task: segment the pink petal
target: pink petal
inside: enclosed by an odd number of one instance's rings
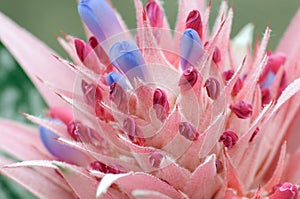
[[[41,83],[36,77],[37,75],[43,79],[50,81],[59,86],[71,91],[73,90],[73,84],[75,80],[75,76],[66,68],[60,63],[53,59],[52,55],[50,55],[55,53],[50,49],[29,33],[27,32],[9,19],[4,15],[0,13],[0,39],[3,44],[7,47],[23,68],[24,70],[31,79],[42,95],[46,101],[50,106],[62,106],[65,104],[63,102],[43,85]]]
[[[54,198],[62,199],[69,198],[75,198],[74,194],[70,188],[66,186],[65,182],[61,178],[57,173],[53,172],[52,175],[46,176],[40,171],[45,169],[38,170],[34,170],[29,168],[4,168],[0,167],[0,174],[4,175],[12,179],[31,192],[38,197],[47,199]],[[0,165],[5,164],[9,164],[12,162],[0,156]],[[50,179],[58,179],[59,183],[55,180]]]
[[[102,179],[98,188],[97,195],[98,196],[102,195],[101,194],[106,192],[107,188],[111,186],[113,183],[119,186],[120,189],[124,192],[130,196],[131,196],[133,191],[136,190],[144,190],[155,191],[163,194],[169,197],[174,199],[183,198],[183,196],[176,190],[171,186],[165,182],[151,175],[144,173],[128,173],[126,174],[108,174]]]
[[[157,131],[157,133],[150,138],[146,140],[147,145],[152,146],[159,149],[164,147],[165,146],[178,134],[179,124],[181,120],[181,117],[178,108],[176,107],[175,109],[169,116],[166,120],[162,127]]]
[[[159,192],[146,190],[136,190],[132,192],[132,196],[133,194],[134,198],[141,199],[154,199],[152,198],[161,199],[171,199],[171,198]]]
[[[265,51],[267,46],[270,35],[271,29],[267,28],[258,51],[258,53],[253,64],[253,67],[249,69],[248,74],[251,74],[245,79],[243,87],[240,91],[236,97],[236,101],[242,100],[251,102],[252,100],[251,98],[254,92],[256,84],[252,83],[257,81],[267,62],[267,56],[265,55]]]
[[[92,198],[94,198],[96,194],[96,188],[98,183],[96,179],[90,176],[85,169],[72,165],[63,162],[53,161],[41,161],[35,160],[37,161],[26,161],[9,165],[8,167],[10,168],[17,167],[33,167],[37,166],[38,167],[44,167],[53,169],[57,169],[59,172],[63,177],[79,198],[87,199]]]
[[[40,159],[47,159],[51,157],[47,151],[44,147],[40,139],[39,135],[38,130],[29,125],[21,124],[16,123],[8,120],[0,119],[0,126],[1,130],[0,134],[1,136],[0,143],[1,149],[21,160]]]
[[[166,165],[157,170],[156,169],[153,173],[154,176],[167,182],[171,185],[176,189],[183,191],[188,181],[189,178],[190,180],[191,175],[190,171],[184,168],[183,168],[175,163],[171,162],[167,162]]]
[[[300,148],[298,148],[298,150],[293,154],[291,156],[288,160],[287,166],[286,166],[284,178],[283,180],[293,183],[295,183],[299,182],[300,176],[300,169],[299,171],[300,163]]]
[[[227,186],[232,188],[236,190],[237,191],[239,195],[245,195],[245,190],[243,181],[241,181],[240,177],[239,177],[237,168],[233,165],[231,160],[226,151],[224,150],[225,157],[226,163],[226,176]]]
[[[286,142],[282,145],[279,158],[277,164],[276,168],[273,173],[273,174],[266,184],[264,185],[263,189],[269,192],[271,192],[274,186],[280,183],[281,178],[286,164],[285,165],[286,154],[286,150],[287,144]]]
[[[206,160],[193,172],[191,177],[187,182],[184,192],[190,197],[188,198],[199,198],[208,199],[213,198],[213,197],[216,193],[223,185],[223,183],[220,177],[218,176],[215,163],[216,159],[215,155],[210,155],[212,156],[208,156]]]
[[[299,29],[298,26],[300,22],[300,10],[299,8],[293,19],[290,23],[289,26],[281,39],[281,40],[276,50],[276,52],[283,52],[289,55],[293,54],[293,52],[299,48],[300,42],[300,38],[298,37],[299,33]]]
[[[204,131],[204,135],[205,137],[202,145],[198,155],[200,156],[198,157],[203,157],[207,156],[210,151],[211,151],[218,141],[219,138],[222,132],[222,130],[224,127],[225,120],[224,113],[221,113],[215,118],[214,119],[208,128]]]
[[[93,157],[98,160],[107,165],[116,164],[118,164],[125,168],[128,171],[138,171],[141,169],[136,165],[134,160],[129,158],[124,160],[120,160],[119,158],[111,157],[113,156],[104,155],[98,152],[95,152],[98,150],[93,148],[87,144],[84,144],[68,140],[61,138],[59,138],[58,141],[64,144],[77,149]]]

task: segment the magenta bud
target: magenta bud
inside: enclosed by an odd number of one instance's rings
[[[147,4],[146,5],[146,11],[148,18],[150,22],[150,25],[155,28],[162,28],[163,26],[164,15],[162,10],[159,5],[158,5],[156,1],[152,0],[149,0]]]
[[[107,165],[99,161],[93,161],[95,162],[91,162],[87,167],[89,169],[90,169],[102,172],[103,173],[108,173],[117,174],[124,173],[126,172],[124,168],[120,165],[115,164]]]
[[[115,104],[119,110],[125,113],[129,112],[128,111],[128,99],[126,93],[123,88],[119,84],[115,83],[113,83],[110,87],[110,98]]]
[[[199,134],[197,130],[191,123],[187,122],[181,122],[179,126],[179,130],[180,134],[186,138],[191,141],[194,141],[198,139]]]
[[[252,105],[243,101],[240,101],[234,104],[231,104],[230,107],[231,111],[239,118],[244,119],[246,119],[252,116],[253,108],[252,110]]]
[[[235,84],[231,93],[232,96],[236,96],[241,89],[242,89],[243,85],[243,80],[242,82],[241,78],[238,78]]]
[[[202,39],[202,34],[203,30],[201,29],[203,29],[201,17],[200,12],[198,10],[194,10],[190,12],[186,20],[186,29],[190,28],[195,30],[198,34],[201,39]]]
[[[133,118],[128,117],[128,118],[125,119],[123,123],[123,130],[127,133],[128,137],[132,142],[132,143],[136,144],[140,146],[144,146],[145,144],[145,140],[143,136],[143,134],[136,124]]]
[[[221,53],[219,48],[217,47],[215,47],[213,55],[213,58],[212,58],[215,64],[216,62],[216,64],[219,63],[221,60]]]
[[[158,88],[156,89],[155,89],[153,97],[153,108],[155,109],[157,118],[162,121],[163,121],[167,118],[170,109],[169,104],[166,93],[162,90]]]
[[[99,43],[97,39],[95,38],[97,37],[91,36],[89,39],[89,43],[92,48],[95,49],[97,46],[98,48]]]
[[[286,55],[283,53],[280,52],[275,54],[269,53],[271,55],[269,55],[267,64],[266,68],[270,68],[271,71],[276,74],[278,71],[280,67],[280,66],[284,65],[284,64],[286,60]]]
[[[264,88],[261,90],[262,100],[262,105],[266,105],[267,104],[272,100],[271,95],[270,89],[268,88]]]
[[[92,49],[91,47],[82,40],[76,38],[74,41],[75,45],[75,48],[78,56],[82,63],[83,62],[84,62],[87,56],[91,53]]]
[[[159,152],[154,152],[150,154],[149,157],[149,161],[152,167],[159,168],[161,162],[164,156]]]
[[[220,84],[218,80],[212,77],[211,77],[207,79],[204,85],[206,89],[207,93],[210,98],[214,100],[217,99],[220,93]]]
[[[229,70],[224,72],[223,72],[222,76],[223,76],[224,81],[228,81],[232,78],[234,74],[234,70]]]
[[[178,85],[182,88],[180,89],[187,90],[188,90],[192,88],[196,83],[198,78],[198,74],[197,70],[193,67],[190,67],[185,70],[184,71],[179,81],[179,83]]]
[[[87,169],[99,171],[105,173],[107,173],[107,166],[103,163],[99,161],[93,161],[95,162],[91,162],[87,167]]]
[[[269,198],[272,199],[298,199],[299,189],[299,187],[293,184],[288,182],[284,182],[279,184],[274,187],[273,186],[273,191]]]
[[[228,148],[229,149],[230,149],[235,145],[238,140],[238,136],[235,132],[230,130],[227,130],[223,132],[219,139],[219,142],[223,142],[224,146]]]
[[[107,173],[118,174],[122,173],[126,173],[126,171],[121,165],[117,164],[111,164],[107,167],[108,169]]]

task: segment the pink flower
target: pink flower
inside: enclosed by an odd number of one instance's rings
[[[209,35],[208,18],[211,6],[205,6],[205,1],[180,1],[179,21],[174,35],[172,35],[162,7],[158,0],[149,0],[145,8],[139,0],[135,0],[138,28],[133,36],[113,8],[105,0],[80,0],[78,8],[79,12],[88,29],[89,42],[68,35],[58,40],[73,59],[74,63],[63,60],[33,36],[0,13],[0,39],[16,58],[42,95],[49,106],[45,119],[24,113],[26,118],[40,125],[39,129],[23,124],[1,119],[1,149],[21,161],[15,162],[4,156],[0,156],[0,173],[16,181],[40,198],[135,198],[274,198],[297,198],[299,194],[300,170],[299,119],[300,61],[300,41],[299,36],[300,11],[298,11],[275,51],[266,52],[271,30],[267,27],[264,36],[256,43],[253,54],[243,42],[252,33],[248,27],[231,42],[230,33],[234,11],[223,1],[214,29]]]

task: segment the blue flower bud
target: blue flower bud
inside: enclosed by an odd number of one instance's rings
[[[275,74],[271,71],[269,71],[266,78],[260,85],[261,88],[266,88],[271,87],[275,79]]]
[[[128,88],[126,81],[126,79],[120,74],[116,72],[111,72],[107,74],[106,78],[106,82],[108,86],[110,86],[114,83],[117,83],[124,89]]]
[[[82,155],[82,153],[71,147],[63,144],[58,141],[59,136],[48,129],[42,126],[39,126],[39,131],[41,140],[48,151],[51,154],[55,157],[62,161],[65,161],[71,163],[75,163],[80,164],[87,159]],[[58,120],[51,119],[50,121],[54,123],[60,124],[61,123],[62,125],[62,122]]]
[[[114,66],[115,67],[122,73],[126,75],[130,82],[133,83],[135,77],[137,77],[142,80],[145,80],[145,62],[143,57],[139,49],[135,43],[133,42],[127,41],[123,41],[121,42],[116,42],[111,48],[109,54],[110,60]]]
[[[195,66],[196,64],[200,59],[202,55],[203,51],[202,43],[200,38],[198,34],[195,30],[191,29],[186,29],[183,34],[182,39],[181,37],[180,48],[181,66],[184,71],[188,66]]]
[[[112,36],[123,32],[122,28],[114,12],[114,11],[108,3],[104,0],[81,0],[78,6],[78,11],[82,19],[89,29],[94,35],[98,40],[101,43]]]

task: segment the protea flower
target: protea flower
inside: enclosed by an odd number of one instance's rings
[[[231,41],[230,36],[233,14],[232,8],[228,8],[226,1],[221,4],[220,13],[210,34],[208,24],[210,5],[206,6],[205,1],[180,1],[177,27],[172,35],[159,0],[149,0],[145,8],[139,0],[135,0],[138,29],[130,32],[109,2],[103,0],[80,0],[78,7],[79,13],[86,25],[88,42],[66,35],[58,40],[73,59],[74,64],[58,57],[39,41],[1,14],[0,19],[0,39],[16,58],[40,91],[49,107],[45,118],[24,114],[30,120],[40,125],[39,129],[1,119],[1,149],[22,161],[15,163],[6,157],[1,156],[1,173],[13,179],[41,198],[189,198],[193,199],[206,198],[298,198],[300,174],[298,119],[300,80],[299,54],[300,50],[299,30],[300,12],[299,10],[275,52],[266,51],[271,30],[267,27],[263,38],[257,41],[251,51],[252,26],[248,25]]]

